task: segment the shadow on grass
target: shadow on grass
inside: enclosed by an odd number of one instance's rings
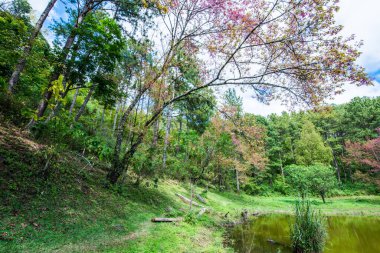
[[[311,199],[306,198],[306,200],[309,200],[312,205],[319,206],[326,206],[333,203],[332,202],[332,201],[328,199],[326,199],[326,203],[323,203],[323,201],[318,199]],[[294,205],[298,202],[302,200],[301,198],[296,198],[296,197],[293,199],[282,199],[277,201],[279,201],[293,205]]]
[[[372,198],[374,199],[368,198],[361,198],[360,197],[353,199],[352,202],[365,205],[380,205],[380,198]]]
[[[168,207],[179,207],[179,203],[174,201],[174,192],[173,194],[173,198],[169,197],[167,193],[162,190],[164,189],[141,186],[137,186],[132,185],[128,184],[122,186],[117,190],[118,194],[126,199],[126,201],[133,202],[137,204],[147,205],[159,210],[162,210]]]

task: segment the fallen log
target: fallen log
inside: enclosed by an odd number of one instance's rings
[[[175,195],[179,197],[184,203],[189,204],[191,203],[193,206],[202,207],[204,206],[202,206],[196,202],[191,200],[184,196],[180,194],[176,193]]]
[[[197,194],[195,195],[198,200],[203,203],[206,204],[206,200],[199,194]]]
[[[151,221],[154,222],[179,222],[183,221],[183,218],[152,218]]]
[[[199,211],[198,216],[204,215],[203,214],[209,211],[208,210],[207,208],[203,208]]]
[[[279,242],[269,238],[268,240],[267,238],[267,242],[271,244],[276,245],[285,246],[283,243]]]

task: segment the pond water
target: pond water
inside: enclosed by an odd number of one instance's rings
[[[250,223],[237,226],[233,228],[229,231],[229,239],[236,252],[243,253],[292,253],[290,238],[290,227],[294,219],[293,217],[284,215],[267,215],[257,217]],[[323,253],[380,253],[380,217],[364,217],[342,216],[327,217],[328,239]]]

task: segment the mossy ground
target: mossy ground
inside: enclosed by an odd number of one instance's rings
[[[82,159],[69,152],[57,152],[52,155],[48,148],[27,138],[17,129],[9,129],[0,127],[0,186],[1,191],[0,220],[0,252],[146,252],[231,252],[232,250],[223,246],[223,237],[224,229],[221,225],[225,219],[225,214],[228,213],[228,219],[238,219],[242,210],[246,209],[250,212],[266,213],[271,212],[292,212],[296,198],[292,197],[256,197],[228,192],[209,191],[204,195],[208,202],[207,207],[212,211],[196,219],[191,219],[187,222],[173,223],[151,223],[150,218],[158,217],[186,216],[190,209],[174,193],[180,193],[189,197],[189,184],[168,180],[159,183],[158,188],[154,188],[151,182],[149,186],[144,183],[137,187],[131,183],[118,187],[106,187],[105,172],[101,165],[90,166]],[[372,215],[380,215],[380,196],[361,196],[329,199],[325,205],[318,199],[312,199],[312,204],[327,214]],[[55,157],[46,170],[46,161],[51,156]],[[193,212],[197,212],[200,208],[194,208]],[[197,193],[204,189],[198,188]],[[172,211],[168,212],[169,206]]]

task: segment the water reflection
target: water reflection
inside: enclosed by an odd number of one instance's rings
[[[255,218],[251,223],[238,226],[230,230],[230,234],[232,245],[235,248],[236,252],[245,253],[291,253],[290,242],[290,225],[293,221],[293,217],[284,215],[267,215]],[[327,218],[327,222],[329,238],[325,248],[324,253],[380,253],[380,217],[362,217],[336,216]]]

